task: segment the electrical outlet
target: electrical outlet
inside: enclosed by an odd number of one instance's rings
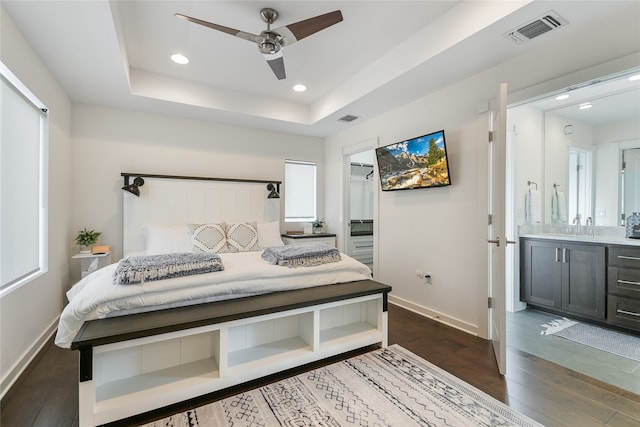
[[[431,285],[432,283],[432,278],[431,273],[427,272],[428,273],[424,273],[424,276],[425,284]]]

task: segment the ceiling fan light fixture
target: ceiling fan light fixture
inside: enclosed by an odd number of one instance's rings
[[[304,84],[296,84],[293,86],[293,90],[296,92],[304,92],[308,89],[307,88]]]
[[[171,55],[171,60],[176,63],[181,65],[185,65],[189,63],[189,59],[185,56],[181,54],[178,53],[176,54]]]

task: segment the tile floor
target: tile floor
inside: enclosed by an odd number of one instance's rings
[[[540,325],[563,316],[554,315],[531,309],[528,309],[514,313],[507,312],[507,345],[523,351],[543,358],[573,370],[627,390],[640,394],[640,362],[569,341],[563,338],[550,335],[541,335],[540,332],[545,329]]]

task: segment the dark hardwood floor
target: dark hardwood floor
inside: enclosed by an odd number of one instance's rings
[[[547,426],[640,426],[640,396],[614,387],[531,355],[512,349],[508,352],[508,373],[505,378],[498,374],[490,342],[425,318],[409,311],[389,305],[389,342],[398,344],[446,370],[490,395]],[[50,342],[2,401],[0,409],[0,427],[52,426],[69,427],[78,425],[78,389],[77,385],[78,355],[76,351],[60,349]],[[298,370],[281,374],[169,408],[122,422],[116,425],[133,425],[146,422],[192,406],[196,406],[297,373],[303,369]],[[310,369],[319,365],[315,364],[304,369]]]

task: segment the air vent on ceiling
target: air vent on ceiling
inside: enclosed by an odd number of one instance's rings
[[[338,121],[347,122],[351,122],[359,118],[358,117],[358,116],[351,115],[347,114],[348,115],[343,116],[338,119]]]
[[[534,38],[568,24],[566,20],[553,11],[550,11],[530,22],[519,26],[505,34],[505,35],[518,44],[522,44]]]

